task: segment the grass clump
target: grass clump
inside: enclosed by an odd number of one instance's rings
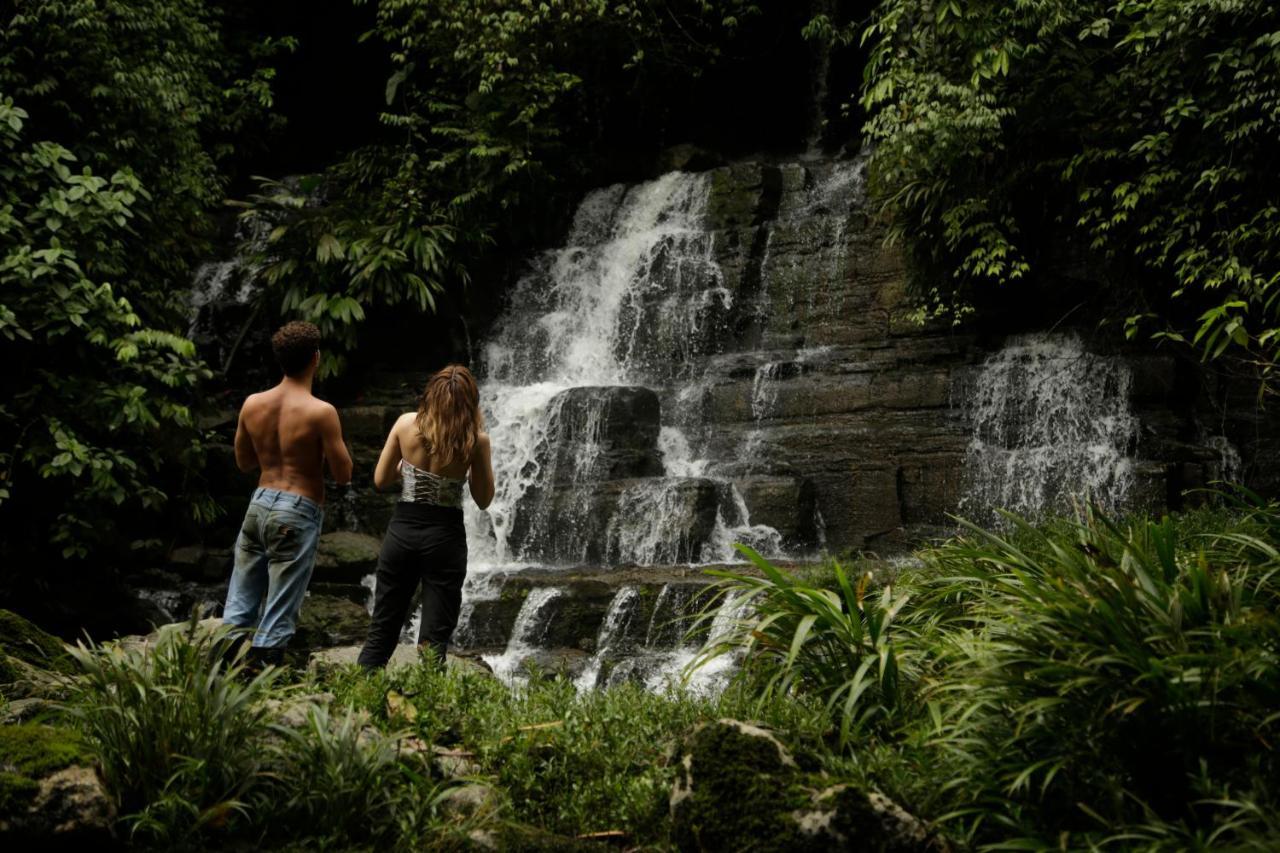
[[[261,746],[268,716],[268,701],[278,673],[270,669],[247,678],[243,656],[236,653],[238,638],[226,629],[207,631],[194,620],[183,625],[165,627],[150,648],[133,650],[79,646],[73,653],[83,669],[70,704],[90,746],[99,758],[103,777],[135,832],[167,841],[198,832],[202,827],[223,828],[244,812],[247,794],[262,780],[267,768]]]
[[[333,714],[320,700],[302,695],[302,685],[282,685],[277,669],[247,672],[240,638],[228,629],[207,630],[195,622],[164,628],[150,648],[80,647],[74,653],[84,671],[68,704],[134,839],[148,844],[200,846],[256,839],[282,843],[304,837],[320,847],[376,843],[433,825],[439,785],[418,773],[423,762],[402,760],[398,735],[368,729],[363,716],[347,712]],[[290,725],[285,710],[302,717],[302,725]]]

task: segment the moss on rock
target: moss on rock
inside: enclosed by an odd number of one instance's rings
[[[17,681],[20,675],[20,671],[6,654],[0,652],[0,685],[12,684],[13,682]]]
[[[66,673],[74,671],[74,662],[60,639],[42,630],[26,619],[8,610],[0,609],[0,653],[38,668]],[[18,670],[10,663],[6,663],[10,670]],[[4,669],[0,667],[0,675]]]
[[[380,541],[371,535],[349,531],[336,531],[322,535],[318,546],[315,567],[315,578],[322,581],[346,583],[359,583],[361,579],[375,570],[380,550]]]
[[[778,851],[802,849],[792,813],[809,803],[809,793],[797,782],[797,766],[787,750],[767,731],[736,721],[724,720],[697,728],[686,741],[671,802],[674,841],[680,850],[733,851],[748,849],[756,851]]]
[[[367,637],[369,616],[365,608],[347,599],[320,595],[311,595],[304,602],[295,634],[290,644],[292,648],[303,649],[325,648],[363,643]]]
[[[93,760],[77,733],[72,730],[39,724],[25,723],[11,726],[0,726],[0,819],[11,815],[31,802],[39,789],[38,780],[72,765],[91,765]]]

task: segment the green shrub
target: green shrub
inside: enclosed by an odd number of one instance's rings
[[[267,758],[261,745],[269,709],[267,702],[278,671],[269,668],[249,678],[237,637],[230,629],[205,630],[194,620],[185,624],[163,628],[152,647],[132,650],[81,645],[72,651],[85,673],[76,683],[70,707],[82,726],[88,745],[98,756],[105,781],[136,832],[163,840],[173,840],[207,828],[223,828],[245,812],[245,796],[263,779]]]
[[[1275,781],[1280,775],[1275,747],[1280,694],[1280,508],[1242,492],[1224,508],[1211,508],[1157,521],[1139,518],[1120,523],[1094,511],[1079,520],[1055,519],[1036,526],[1010,515],[1007,535],[967,525],[965,535],[920,553],[924,566],[903,580],[904,591],[881,590],[874,596],[835,570],[835,589],[812,588],[760,560],[761,577],[724,573],[723,594],[750,595],[751,607],[732,630],[704,649],[703,657],[747,651],[739,685],[767,696],[817,696],[843,721],[843,750],[824,760],[833,775],[884,791],[964,844],[1022,849],[1052,846],[1181,849],[1221,846],[1272,850],[1280,838]],[[898,663],[895,697],[874,674],[891,649]],[[867,612],[877,600],[878,628],[875,634]]]
[[[1280,704],[1280,562],[1272,543],[1235,532],[1181,539],[1172,520],[1136,520],[1122,526],[1095,511],[1065,534],[1047,534],[1012,516],[1018,541],[979,529],[926,555],[941,578],[919,599],[922,607],[955,605],[938,648],[938,681],[926,698],[935,710],[938,744],[965,757],[972,791],[990,786],[1043,812],[1039,819],[1063,829],[1083,830],[1157,817],[1196,822],[1196,801],[1223,789],[1246,791],[1275,776],[1280,767],[1272,748]]]

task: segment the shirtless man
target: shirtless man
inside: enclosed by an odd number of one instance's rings
[[[312,383],[319,361],[319,331],[313,324],[291,321],[272,335],[273,350],[285,376],[273,389],[249,396],[241,409],[235,439],[235,458],[241,472],[260,468],[259,484],[254,493],[236,543],[235,562],[223,615],[225,625],[255,629],[251,654],[262,664],[282,664],[285,648],[293,633],[312,571],[323,521],[324,486],[323,465],[327,461],[330,474],[339,485],[351,482],[352,461],[344,441],[336,408],[312,396]]]

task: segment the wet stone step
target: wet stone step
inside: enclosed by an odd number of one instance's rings
[[[453,642],[461,649],[500,652],[522,639],[516,635],[524,629],[534,641],[530,648],[574,649],[592,653],[597,652],[601,631],[614,604],[623,598],[629,602],[624,625],[608,639],[612,651],[619,653],[639,647],[672,648],[684,643],[711,579],[696,569],[649,567],[631,570],[624,569],[577,573],[564,570],[529,570],[472,577],[464,597],[464,612]]]

